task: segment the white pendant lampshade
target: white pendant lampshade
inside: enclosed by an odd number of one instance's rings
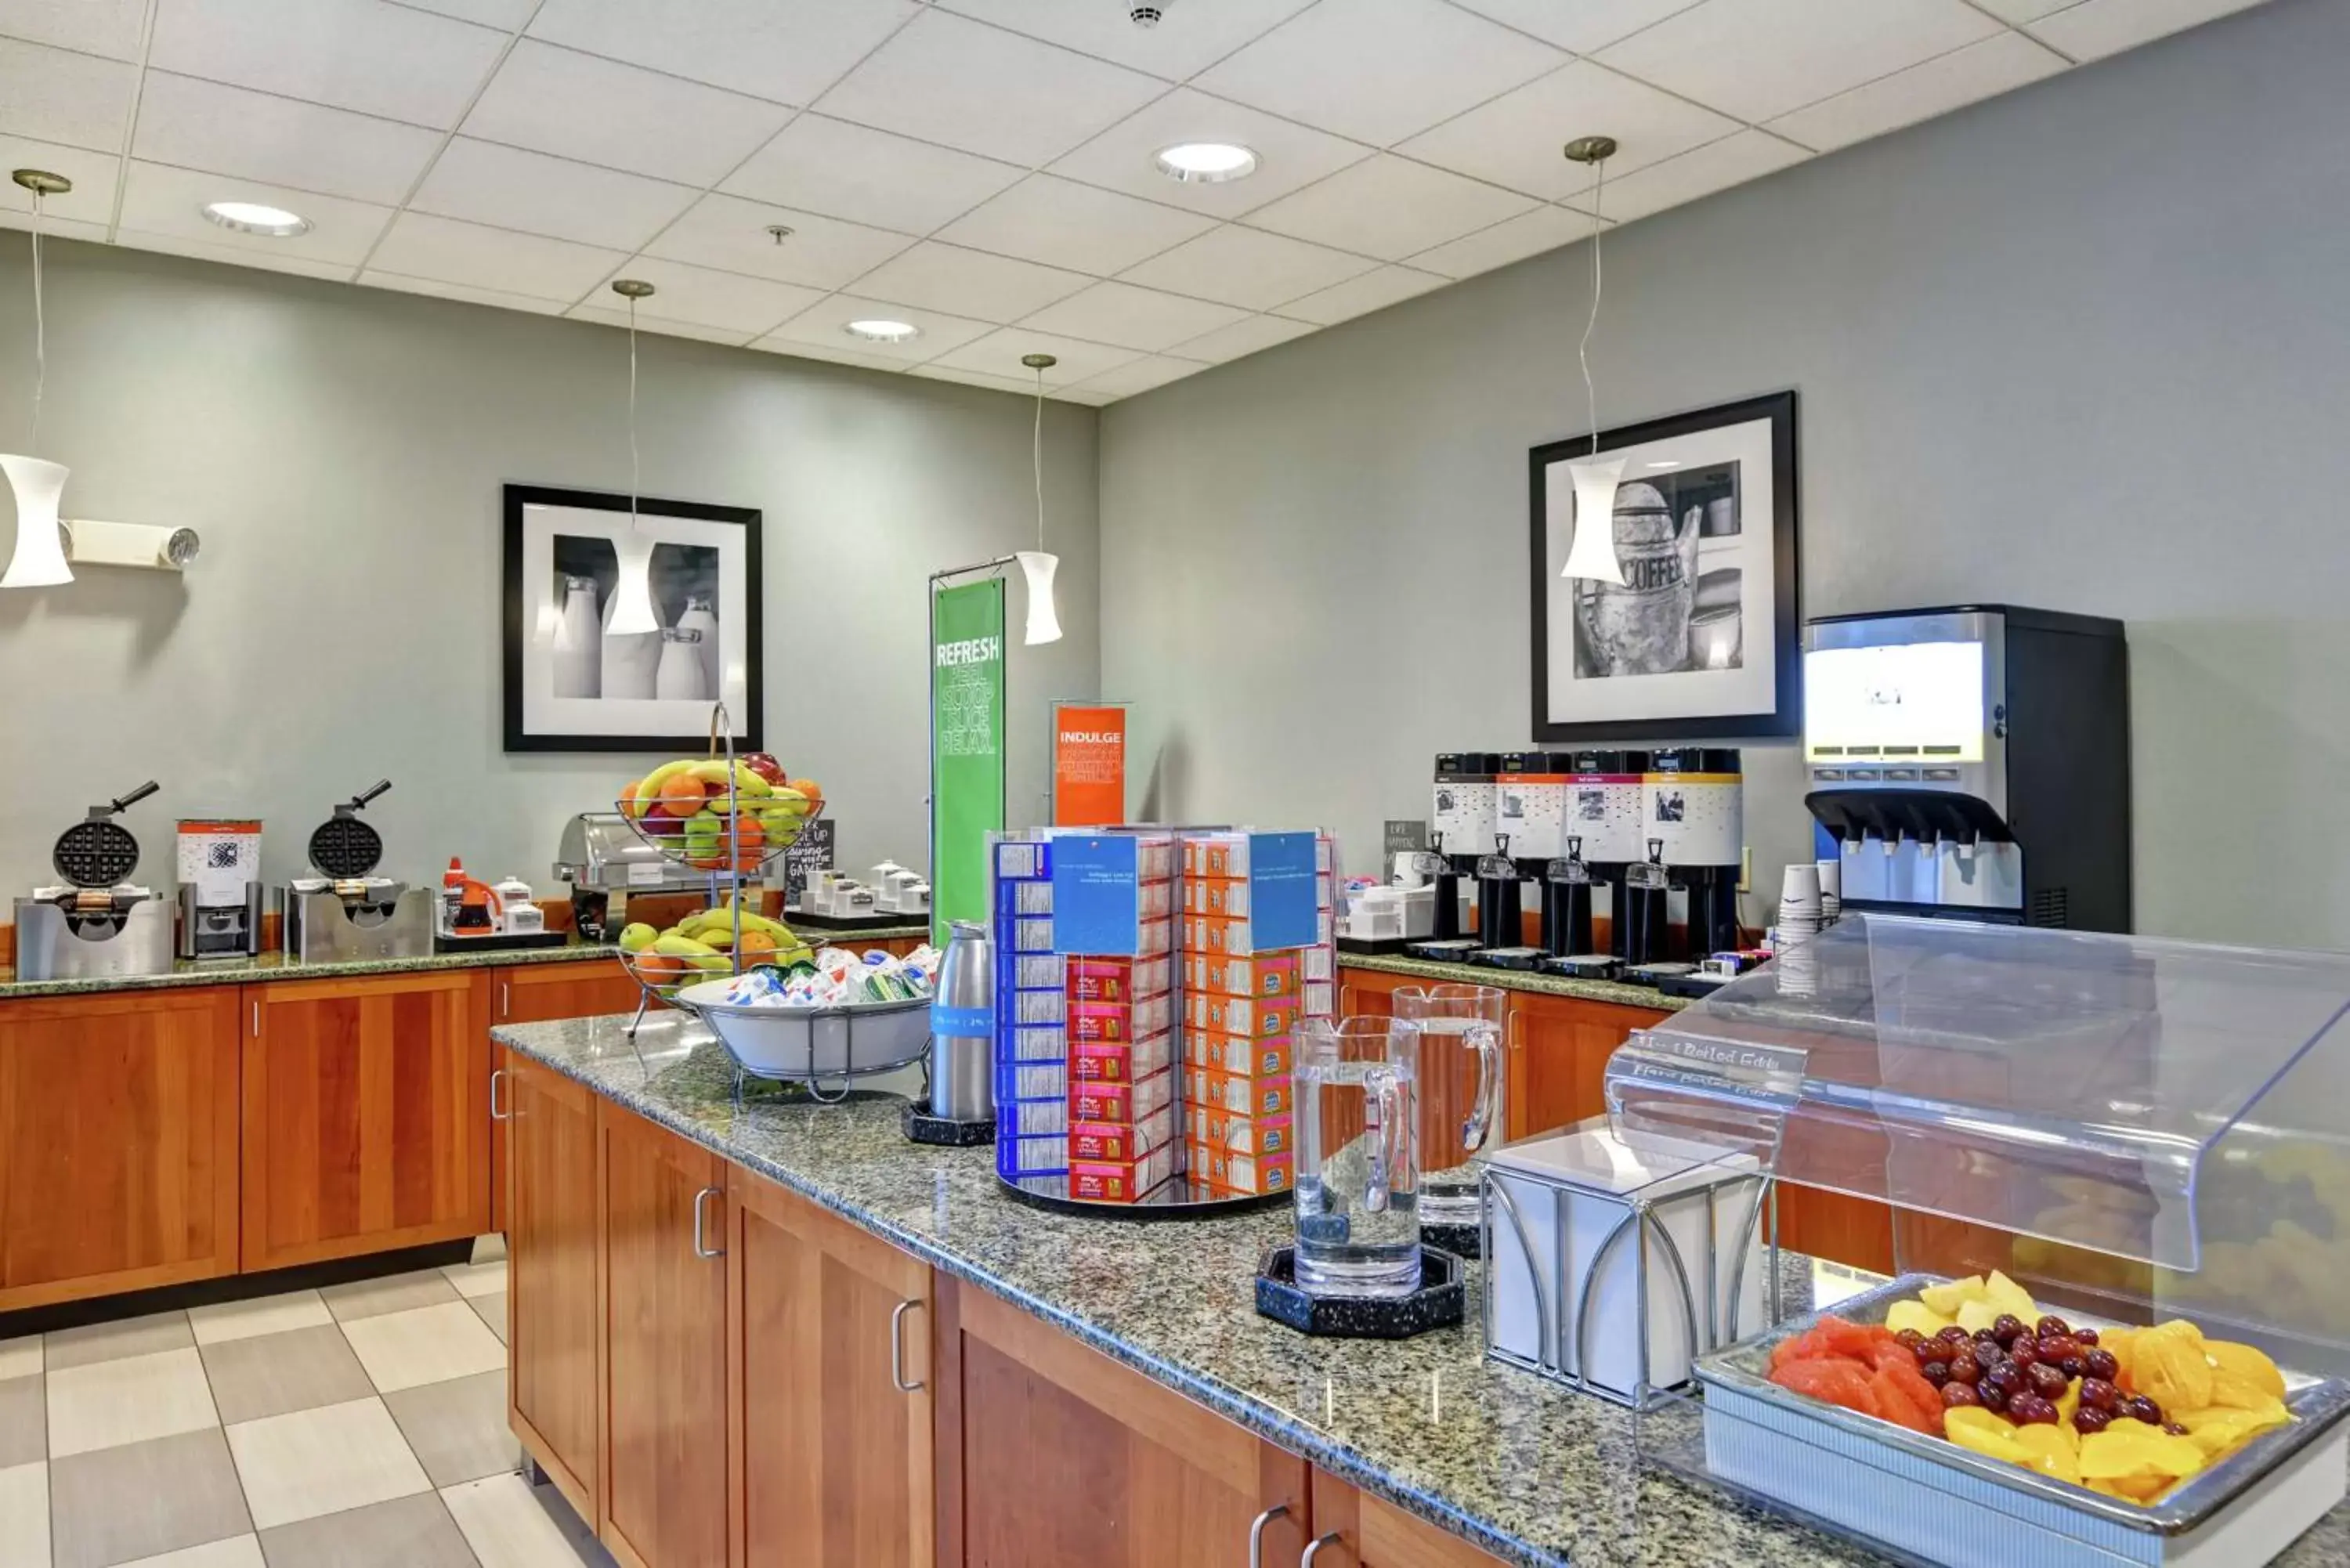
[[[619,572],[611,618],[604,631],[610,635],[637,635],[661,630],[650,593],[650,562],[654,541],[637,536],[631,532],[614,540]]]
[[[1583,459],[1567,464],[1573,487],[1575,528],[1569,554],[1562,572],[1562,577],[1589,579],[1620,586],[1627,583],[1616,550],[1613,518],[1615,499],[1626,459]]]
[[[60,527],[60,498],[69,470],[64,465],[24,455],[0,454],[0,472],[5,473],[16,499],[16,534],[13,554],[5,575],[0,575],[0,588],[36,587],[68,584],[74,580],[62,548]]]
[[[1058,641],[1062,636],[1054,597],[1054,582],[1059,558],[1055,555],[1037,551],[1014,552],[1026,581],[1028,595],[1024,645],[1034,646]]]

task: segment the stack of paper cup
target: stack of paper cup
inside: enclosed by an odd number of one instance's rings
[[[1816,863],[1820,892],[1820,922],[1823,927],[1834,925],[1841,916],[1841,859],[1820,859]]]
[[[1804,862],[1785,867],[1776,923],[1782,940],[1800,940],[1818,932],[1823,922],[1821,871],[1816,862]]]

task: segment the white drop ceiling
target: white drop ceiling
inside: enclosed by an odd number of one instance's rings
[[[1107,0],[0,0],[0,168],[47,167],[76,182],[46,224],[67,236],[603,323],[627,319],[613,278],[654,282],[639,320],[651,331],[1013,390],[1033,387],[1023,354],[1053,352],[1052,396],[1103,404],[2208,20],[2256,0],[1162,0],[1164,20],[1144,31]],[[1250,179],[1179,184],[1151,165],[1169,143],[1239,140],[1262,158]],[[316,226],[292,240],[234,234],[201,218],[202,203],[229,198],[291,208]],[[1619,139],[1604,192],[1558,150],[1586,132]],[[845,322],[876,315],[913,322],[921,336],[893,346],[847,337]],[[29,197],[0,185],[0,225],[27,226]]]

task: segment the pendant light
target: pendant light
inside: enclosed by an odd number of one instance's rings
[[[638,348],[637,339],[637,303],[657,292],[653,285],[641,280],[623,278],[614,281],[609,287],[628,301],[629,364],[628,421],[631,467],[629,531],[615,542],[619,574],[612,618],[605,629],[608,635],[641,635],[661,630],[652,602],[650,587],[650,561],[654,542],[642,536],[637,511],[640,484],[637,421]]]
[[[1623,586],[1626,581],[1616,550],[1613,518],[1615,495],[1626,463],[1623,458],[1601,459],[1598,454],[1599,430],[1595,385],[1588,364],[1588,345],[1598,317],[1602,287],[1602,229],[1597,225],[1604,186],[1604,161],[1617,151],[1617,141],[1607,136],[1587,136],[1568,142],[1563,151],[1566,159],[1595,168],[1598,177],[1592,205],[1596,226],[1592,239],[1593,281],[1590,310],[1577,352],[1587,393],[1592,448],[1591,456],[1567,464],[1574,494],[1575,532],[1561,576]]]
[[[5,474],[16,500],[17,528],[13,553],[5,573],[0,575],[0,589],[65,585],[74,580],[61,545],[60,502],[69,471],[66,466],[28,455],[36,448],[46,375],[45,310],[42,265],[41,224],[45,198],[71,192],[71,182],[63,176],[39,170],[21,169],[13,171],[12,180],[33,194],[31,241],[36,367],[27,450],[26,454],[0,454],[0,472]]]
[[[1024,645],[1034,646],[1058,641],[1063,634],[1057,618],[1053,587],[1059,559],[1045,551],[1045,513],[1041,446],[1042,421],[1045,400],[1044,371],[1058,363],[1055,355],[1033,352],[1023,357],[1022,363],[1036,373],[1035,414],[1032,441],[1037,512],[1037,550],[1014,552],[1027,583],[1028,599]]]

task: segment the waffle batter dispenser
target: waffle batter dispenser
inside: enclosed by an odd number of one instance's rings
[[[234,959],[254,957],[261,950],[265,886],[261,878],[261,823],[256,819],[194,818],[177,822],[176,853],[179,922],[177,955],[184,959]]]
[[[366,805],[391,787],[387,779],[335,807],[330,818],[312,831],[307,851],[316,876],[296,879],[278,890],[285,951],[294,961],[309,962],[426,957],[433,953],[435,892],[371,874],[382,857],[381,836],[359,815]]]
[[[136,839],[113,818],[131,805],[157,792],[159,785],[151,780],[112,802],[91,806],[85,820],[66,830],[53,847],[52,864],[62,882],[14,900],[16,979],[28,981],[146,976],[170,972],[173,963],[172,907],[148,888],[130,884],[140,855]]]

